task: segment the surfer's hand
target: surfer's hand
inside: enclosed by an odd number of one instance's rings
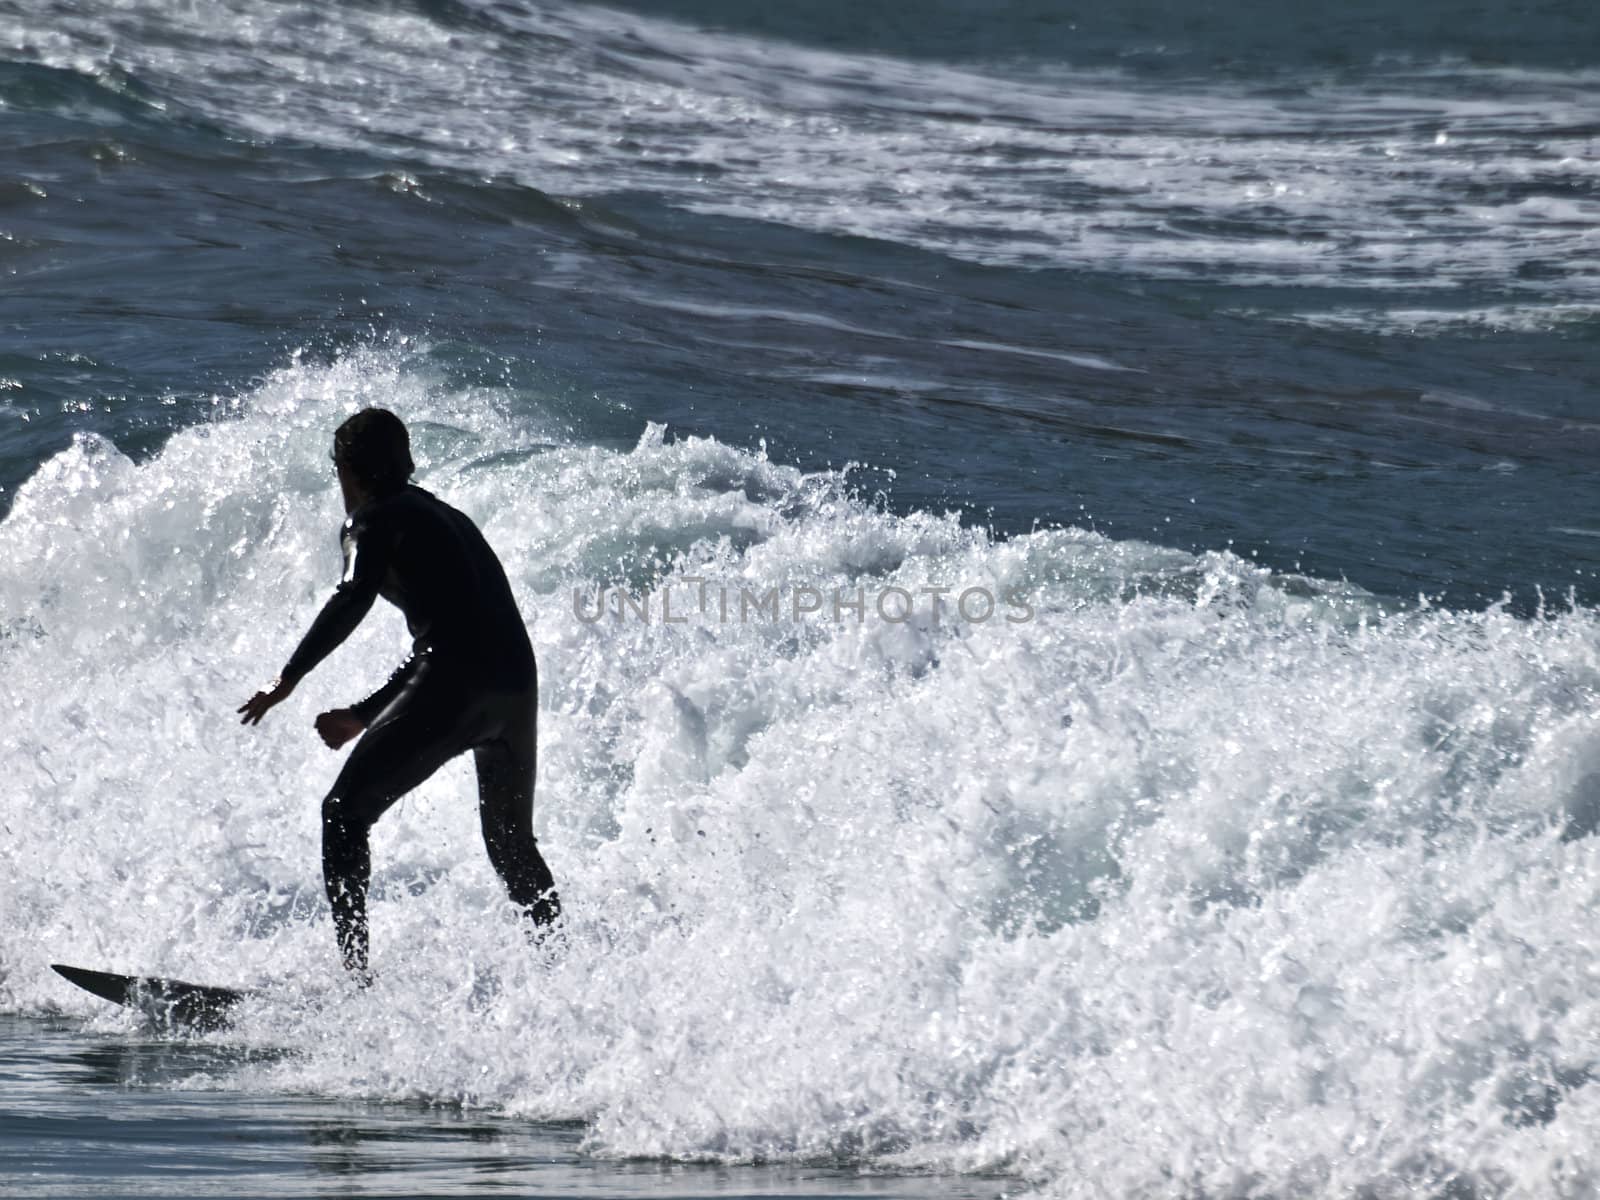
[[[243,715],[241,724],[258,724],[267,712],[290,695],[294,689],[295,685],[294,681],[286,682],[280,678],[274,680],[263,690],[258,692],[236,710]]]
[[[315,721],[315,729],[329,748],[336,750],[363,731],[366,727],[364,721],[349,709],[336,709],[319,714]]]

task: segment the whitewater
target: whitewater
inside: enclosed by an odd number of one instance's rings
[[[1510,14],[1434,0],[1299,10],[1245,0],[1201,6],[815,0],[805,6],[646,2],[0,0],[0,1192],[46,1197],[554,1194],[683,1198],[1589,1197],[1598,1194],[1595,913],[1600,905],[1600,507],[1596,507],[1600,205],[1594,12],[1579,0],[1529,0]],[[334,427],[374,403],[410,424],[422,484],[475,519],[505,564],[540,662],[541,706],[535,829],[567,907],[562,935],[531,947],[483,851],[470,762],[452,762],[374,828],[373,987],[358,991],[340,972],[321,878],[319,804],[343,760],[315,738],[314,714],[368,694],[408,652],[404,622],[384,605],[258,729],[240,727],[236,707],[278,671],[339,577],[342,506],[329,454]],[[258,989],[226,1032],[176,1037],[67,985],[52,962]]]
[[[1600,632],[1593,611],[1553,603],[1535,619],[1388,604],[1352,586],[1276,574],[1223,552],[1197,555],[1060,527],[1002,540],[937,514],[895,515],[852,487],[849,471],[806,474],[749,451],[651,426],[631,449],[574,444],[523,398],[452,388],[430,369],[428,346],[394,344],[280,370],[138,464],[89,433],[39,468],[0,525],[2,881],[0,1008],[69,1013],[107,1031],[132,1020],[54,980],[50,960],[264,986],[224,1041],[272,1053],[185,1078],[182,1087],[404,1100],[584,1124],[584,1150],[598,1158],[855,1164],[878,1171],[992,1173],[1049,1196],[1407,1193],[1472,1185],[1516,1194],[1584,1193],[1600,1111],[1595,1098],[1597,840],[1580,834],[1600,813]],[[412,422],[421,483],[474,516],[505,562],[541,662],[543,726],[535,827],[569,910],[564,941],[532,952],[480,849],[469,768],[454,763],[392,810],[374,831],[374,987],[363,994],[338,980],[319,874],[317,804],[339,761],[309,736],[313,713],[363,694],[405,651],[399,615],[375,617],[257,731],[235,726],[232,708],[277,667],[337,577],[338,494],[327,459],[330,430],[351,410],[381,401]],[[642,593],[691,578],[731,586],[1021,588],[1034,619],[777,622],[578,620],[573,594],[608,586]]]

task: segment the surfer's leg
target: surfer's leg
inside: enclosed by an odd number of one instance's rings
[[[473,739],[466,721],[472,706],[455,691],[421,682],[411,686],[360,739],[322,805],[324,878],[344,966],[355,972],[365,972],[368,959],[366,901],[371,872],[369,833],[374,823],[396,800],[431,776],[442,764],[469,747]]]
[[[552,874],[541,854],[532,830],[532,810],[536,763],[536,702],[529,697],[514,705],[500,736],[474,748],[480,795],[480,816],[484,839],[492,865],[503,880],[511,898],[536,925],[550,925],[561,914]]]

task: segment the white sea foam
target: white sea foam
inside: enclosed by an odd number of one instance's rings
[[[1391,64],[1360,85],[1304,79],[1296,95],[1252,94],[1211,82],[1151,84],[1107,72],[997,73],[800,48],[587,6],[493,4],[480,28],[457,28],[382,7],[263,6],[236,0],[179,10],[146,0],[80,4],[49,0],[0,36],[11,52],[80,71],[103,73],[112,65],[249,135],[351,149],[487,176],[507,176],[563,196],[645,191],[692,210],[903,242],[982,262],[1086,268],[1169,278],[1431,290],[1469,285],[1519,293],[1528,305],[1592,302],[1600,290],[1592,95],[1586,72],[1514,73],[1456,65],[1448,88],[1430,68]]]
[[[1600,843],[1557,840],[1563,823],[1600,818],[1600,621],[1588,609],[1529,619],[1418,608],[1393,613],[1355,589],[1067,529],[997,541],[942,517],[890,515],[853,498],[838,475],[806,475],[708,439],[672,440],[653,427],[629,453],[563,444],[487,391],[457,392],[431,371],[426,350],[386,348],[328,366],[293,364],[141,465],[89,434],[39,469],[0,526],[0,896],[0,1007],[21,1012],[55,1006],[120,1029],[128,1019],[54,978],[55,960],[269,986],[231,1037],[293,1053],[230,1075],[229,1086],[456,1102],[587,1122],[594,1153],[734,1160],[836,1157],[887,1167],[1006,1172],[1053,1195],[1439,1193],[1452,1178],[1521,1196],[1592,1190],[1600,1095],[1590,1080],[1600,1023],[1593,912],[1600,899]],[[535,826],[569,905],[566,948],[536,953],[523,944],[478,840],[470,768],[452,764],[387,815],[375,831],[374,988],[359,994],[341,984],[319,886],[317,804],[340,759],[314,742],[312,716],[373,686],[404,651],[399,618],[382,610],[257,731],[238,727],[232,709],[280,665],[336,576],[338,505],[326,457],[329,429],[356,405],[382,400],[414,423],[423,482],[476,517],[507,563],[542,663],[541,773]],[[740,621],[578,620],[572,588],[694,586],[1021,588],[1035,611],[1026,622]]]
[[[1551,332],[1600,321],[1600,303],[1540,303],[1532,302],[1525,304],[1499,304],[1482,307],[1447,308],[1423,308],[1408,306],[1365,308],[1350,307],[1294,313],[1248,313],[1286,323],[1396,335],[1450,332]]]

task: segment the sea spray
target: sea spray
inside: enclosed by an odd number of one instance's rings
[[[1591,923],[1600,882],[1594,837],[1561,838],[1600,801],[1600,633],[1593,612],[1555,607],[1537,619],[1398,605],[1342,584],[1273,575],[1228,554],[1194,555],[1062,528],[999,541],[946,515],[895,516],[853,495],[847,474],[805,474],[729,444],[652,429],[628,452],[564,442],[548,422],[432,372],[425,348],[377,348],[329,365],[293,364],[141,463],[88,435],[39,468],[0,527],[0,729],[3,1006],[126,1022],[49,975],[49,960],[267,986],[231,1038],[291,1053],[241,1067],[228,1086],[463,1104],[586,1122],[595,1154],[737,1161],[795,1160],[1008,1173],[1053,1195],[1396,1193],[1463,1187],[1528,1194],[1594,1186],[1588,1154],[1600,1124],[1590,1073],[1600,1021]],[[332,427],[362,403],[391,405],[417,429],[421,483],[472,514],[506,562],[542,667],[541,767],[534,825],[569,905],[564,939],[530,950],[480,847],[469,765],[452,764],[386,815],[375,831],[374,988],[360,993],[340,980],[321,893],[316,806],[339,763],[310,733],[314,713],[364,694],[405,652],[399,617],[382,609],[257,731],[238,728],[231,709],[278,668],[337,576],[338,497],[326,454]],[[726,586],[929,587],[954,579],[1029,596],[1030,622],[585,623],[572,615],[573,588],[658,588],[695,578]]]

